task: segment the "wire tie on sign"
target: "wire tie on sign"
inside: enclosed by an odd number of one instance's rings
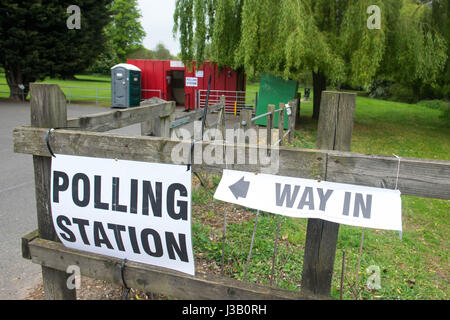
[[[189,158],[189,163],[187,165],[187,170],[185,171],[190,171],[192,166],[193,160],[192,162],[193,156],[193,152],[195,144],[198,141],[194,140],[191,142]]]
[[[395,186],[395,190],[398,190],[398,186],[399,174],[400,168],[401,158],[395,154],[392,155],[395,156],[398,160],[397,170]],[[402,231],[399,231],[399,236],[401,242],[402,239]]]
[[[54,128],[50,128],[47,132],[45,137],[46,143],[48,150],[51,155],[51,156],[56,158],[56,157],[50,145],[50,140],[49,142],[50,134],[50,133],[54,131],[55,130]]]
[[[399,189],[398,188],[398,182],[399,176],[400,166],[401,158],[395,154],[393,154],[398,160],[397,173],[396,177],[395,190]]]
[[[124,271],[127,260],[126,258],[124,259],[123,260],[121,266],[121,273],[122,283],[124,287],[126,290],[124,296],[123,294],[122,300],[127,300],[128,295],[130,291],[130,288],[127,286],[124,275]]]
[[[50,144],[50,135],[54,130],[61,129],[79,129],[79,127],[58,127],[54,128],[50,128],[47,132],[45,138],[46,143],[48,150],[52,157],[56,158],[56,156],[53,151]]]

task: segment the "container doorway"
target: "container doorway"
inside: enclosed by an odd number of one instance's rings
[[[169,92],[169,96],[175,101],[177,106],[185,106],[185,71],[183,70],[172,70],[168,72],[169,74],[170,79],[167,87]]]

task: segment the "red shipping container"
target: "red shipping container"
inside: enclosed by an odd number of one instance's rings
[[[219,102],[220,96],[224,93],[233,105],[235,99],[232,94],[225,94],[227,92],[245,91],[246,87],[245,80],[245,75],[243,71],[235,71],[228,67],[220,68],[217,65],[207,61],[197,70],[195,61],[192,69],[185,66],[181,61],[175,60],[142,60],[128,59],[127,63],[136,66],[142,70],[142,79],[141,83],[142,89],[142,99],[148,99],[156,96],[168,101],[176,101],[177,105],[192,110],[196,108],[200,90],[207,90],[209,77],[211,74],[211,90],[217,90],[210,95],[210,105]],[[204,96],[206,91],[203,91],[202,100],[204,102]],[[241,98],[236,94],[237,99]]]

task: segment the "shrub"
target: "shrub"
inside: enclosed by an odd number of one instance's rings
[[[379,99],[386,99],[390,97],[391,95],[389,88],[392,84],[393,83],[388,81],[382,80],[377,80],[373,81],[372,85],[369,91],[369,97]]]
[[[442,119],[443,119],[446,126],[450,128],[450,103],[448,103],[446,107],[445,107],[441,116],[439,117]]]
[[[422,105],[431,109],[438,109],[444,111],[448,104],[447,102],[440,100],[423,100],[418,103],[420,105]]]
[[[413,90],[412,88],[404,86],[404,85],[396,83],[390,86],[389,89],[390,94],[391,98],[389,100],[408,103],[416,103],[416,95]]]
[[[443,98],[447,100],[448,101],[450,101],[450,84],[449,84],[442,86],[442,92]]]
[[[442,114],[440,115],[440,119],[442,119],[448,128],[449,126],[450,128],[450,103],[442,100],[423,100],[418,103],[418,104],[428,108],[433,109],[441,110]]]

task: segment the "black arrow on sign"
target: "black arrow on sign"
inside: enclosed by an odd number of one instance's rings
[[[241,179],[232,185],[229,186],[229,188],[237,200],[240,196],[242,198],[246,198],[247,196],[248,191],[250,183],[250,182],[244,180],[244,177],[241,178]]]

